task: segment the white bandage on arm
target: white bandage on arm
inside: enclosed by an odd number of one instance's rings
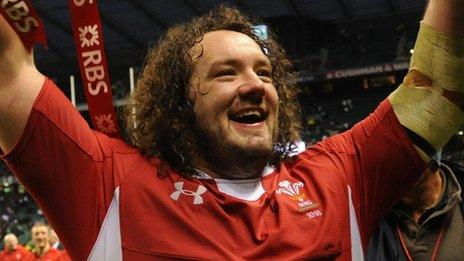
[[[444,146],[464,122],[464,112],[452,102],[442,95],[443,90],[455,92],[464,92],[464,40],[443,34],[422,23],[419,32],[411,62],[410,70],[403,84],[394,92],[388,98],[400,122],[407,130],[422,158],[428,162],[433,154]]]

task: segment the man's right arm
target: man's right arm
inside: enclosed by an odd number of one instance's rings
[[[130,148],[120,141],[111,139],[91,129],[85,120],[57,86],[38,72],[34,65],[32,56],[23,46],[19,38],[0,15],[0,147],[3,152],[0,156],[34,199],[57,232],[73,260],[86,260],[92,249],[113,198],[113,193],[126,172],[121,171],[116,174],[113,168],[113,145],[123,150]]]
[[[26,49],[17,35],[0,14],[0,148],[5,153],[12,149],[20,137],[25,127],[34,102],[39,93],[46,78],[35,68],[32,53]]]

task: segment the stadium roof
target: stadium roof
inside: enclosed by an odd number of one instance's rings
[[[205,13],[222,3],[237,7],[243,11],[269,21],[286,17],[308,19],[331,23],[347,23],[359,21],[367,18],[380,17],[394,19],[395,16],[413,14],[417,17],[421,14],[425,4],[425,0],[230,0],[226,1],[210,0],[99,0],[99,5],[103,24],[105,41],[110,67],[126,67],[139,65],[148,49],[170,25],[188,20],[197,15]],[[45,24],[50,49],[39,48],[36,52],[39,67],[48,74],[67,74],[77,71],[77,65],[75,61],[75,50],[71,30],[67,0],[31,0],[34,6]]]

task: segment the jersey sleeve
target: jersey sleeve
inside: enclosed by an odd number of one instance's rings
[[[111,143],[115,141],[91,129],[79,113],[52,81],[46,79],[39,95],[36,100],[21,138],[12,150],[6,153],[2,158],[38,204],[56,231],[65,246],[74,259],[81,260],[86,259],[96,239],[113,191],[118,181],[112,174],[111,153]]]
[[[364,250],[367,244],[372,229],[377,226],[381,219],[402,196],[410,189],[426,167],[425,163],[415,149],[405,130],[399,122],[388,100],[384,100],[373,113],[346,132],[336,135],[321,142],[301,155],[308,157],[313,153],[322,154],[345,181],[352,191],[352,199],[356,214]]]

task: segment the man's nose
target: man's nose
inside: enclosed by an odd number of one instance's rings
[[[265,93],[265,84],[255,72],[252,72],[247,74],[244,78],[244,82],[243,83],[239,88],[238,92],[239,96],[242,100],[247,100],[254,103],[261,103],[262,100]]]

